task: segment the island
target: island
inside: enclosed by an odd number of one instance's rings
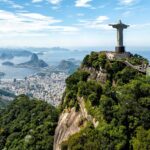
[[[64,71],[69,73],[73,73],[75,70],[76,72],[76,70],[79,66],[74,62],[67,60],[62,60],[57,67],[59,70]]]
[[[41,68],[48,67],[48,64],[44,61],[38,58],[37,54],[33,53],[30,60],[28,61],[17,65],[17,67],[22,67],[35,68]]]
[[[9,66],[14,66],[14,63],[7,61],[5,62],[3,62],[2,65]]]

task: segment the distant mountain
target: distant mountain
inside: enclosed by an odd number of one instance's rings
[[[6,73],[0,72],[0,77],[2,77],[6,75],[4,74]]]
[[[73,62],[68,60],[62,60],[57,67],[59,70],[66,71],[69,73],[74,73],[72,72],[76,71],[76,69],[80,66],[76,65],[77,64]]]
[[[7,107],[10,102],[11,101],[15,98],[15,94],[9,91],[2,89],[0,89],[0,114],[1,112],[1,111]]]
[[[7,61],[5,62],[3,62],[2,65],[9,66],[14,66],[14,63]]]
[[[10,92],[11,91],[3,90],[5,89],[0,89],[0,96],[2,96],[14,98],[15,96],[15,94]]]
[[[5,53],[6,52],[0,54],[0,59],[11,59],[15,56],[11,55],[13,54]]]
[[[50,50],[57,51],[70,51],[70,49],[58,47],[53,47],[51,48],[50,49]]]
[[[53,47],[49,48],[28,48],[28,49],[33,51],[36,52],[44,52],[55,51],[59,52],[57,51],[72,51],[70,49],[59,47]]]
[[[54,51],[56,52],[60,51],[58,52],[65,52],[69,51],[67,52],[71,51],[71,49],[64,48],[60,47],[56,47],[44,48],[46,47],[40,48],[31,47],[28,47],[24,48],[13,48],[15,49],[11,48],[13,49],[9,48],[0,48],[0,59],[11,59],[16,56],[16,57],[20,57],[20,56],[24,57],[28,56],[26,57],[33,55],[31,54],[36,53],[38,55],[43,55],[44,52]],[[72,50],[74,51],[79,51],[77,50]]]
[[[25,50],[21,50],[17,49],[13,50],[7,49],[0,49],[0,59],[11,59],[15,57],[27,57],[32,55],[32,52]]]
[[[22,67],[30,67],[39,68],[43,68],[48,66],[48,64],[42,60],[39,59],[37,55],[38,54],[32,54],[31,59],[30,61],[23,63],[17,65],[17,66]]]
[[[81,61],[74,58],[69,58],[68,61],[70,61],[77,65],[80,65],[81,63]]]

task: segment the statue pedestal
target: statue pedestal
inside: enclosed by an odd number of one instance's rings
[[[117,47],[119,46],[115,47],[115,52],[118,53],[124,53],[125,51],[125,47],[123,46]]]

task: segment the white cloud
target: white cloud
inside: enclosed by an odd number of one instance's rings
[[[32,3],[37,3],[45,1],[49,2],[51,4],[56,5],[61,4],[59,3],[63,0],[32,0]]]
[[[22,33],[21,35],[25,34],[38,33],[36,34],[43,33],[49,34],[52,32],[77,32],[78,30],[78,28],[77,27],[69,26],[65,26],[57,25],[57,24],[62,22],[62,20],[56,19],[52,17],[48,16],[45,16],[41,14],[35,13],[14,13],[2,10],[0,10],[0,34],[7,34],[9,35],[14,34],[18,34]]]
[[[38,3],[44,1],[42,0],[32,0],[32,3]]]
[[[140,29],[149,29],[150,27],[150,23],[145,23],[141,24],[132,24],[131,27],[133,29],[137,29],[135,30]]]
[[[100,16],[95,19],[93,20],[79,20],[80,24],[79,22],[79,26],[81,26],[85,28],[99,29],[100,31],[100,29],[105,30],[107,30],[112,29],[108,26],[109,25],[104,22],[110,19],[106,16]]]
[[[119,0],[120,2],[120,4],[126,5],[130,5],[135,3],[136,2],[138,1],[136,0]]]
[[[60,4],[59,3],[63,0],[48,0],[48,2],[54,5]]]
[[[91,5],[89,3],[93,0],[76,0],[75,5],[77,7],[91,7]]]
[[[98,18],[94,21],[97,23],[102,23],[107,20],[110,19],[106,16],[101,16],[97,17]]]
[[[16,3],[11,0],[0,0],[0,2],[1,2],[5,3],[9,5],[13,8],[19,9],[23,9],[24,7],[23,6]]]

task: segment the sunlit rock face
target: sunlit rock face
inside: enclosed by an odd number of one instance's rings
[[[75,107],[74,107],[70,109],[69,108],[63,111],[59,119],[59,121],[57,127],[55,131],[54,143],[53,150],[61,150],[61,144],[69,139],[70,136],[80,131],[81,129],[81,127],[85,127],[87,122],[89,122],[89,121],[93,123],[94,127],[97,127],[99,123],[97,120],[90,115],[88,113],[85,107],[84,99],[79,97],[78,96],[78,101],[80,108],[80,110],[78,111],[75,110]]]
[[[80,131],[80,122],[82,117],[82,113],[80,111],[78,112],[75,111],[75,108],[73,108],[69,110],[65,110],[61,115],[59,119],[58,125],[55,131],[54,146],[53,150],[61,150],[61,144],[63,141],[67,141],[69,137],[75,133]]]

